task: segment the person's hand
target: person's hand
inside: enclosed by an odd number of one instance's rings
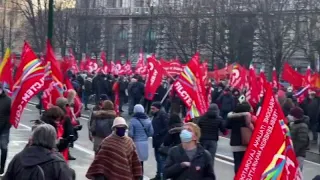
[[[183,167],[190,167],[191,165],[191,163],[189,162],[182,162],[181,165]]]

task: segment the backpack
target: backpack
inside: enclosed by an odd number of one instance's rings
[[[112,129],[111,129],[113,122],[108,119],[96,119],[94,120],[95,122],[95,136],[102,138],[104,138],[108,136],[112,133]]]

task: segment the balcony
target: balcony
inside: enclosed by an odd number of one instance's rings
[[[83,16],[101,17],[119,17],[134,16],[139,17],[146,16],[150,15],[150,8],[148,7],[137,7],[129,8],[131,7],[126,7],[124,8],[89,8],[91,9],[84,8],[70,9],[66,10],[73,16],[77,16],[79,17]]]

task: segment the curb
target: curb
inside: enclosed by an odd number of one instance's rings
[[[227,156],[221,155],[223,154],[218,154],[218,152],[215,156],[215,158],[217,158],[231,163],[235,163],[234,162],[233,158]]]

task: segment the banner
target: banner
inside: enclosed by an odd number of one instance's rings
[[[149,100],[153,100],[155,94],[158,88],[161,84],[164,73],[164,71],[160,63],[156,60],[154,56],[153,56],[149,58],[148,59],[148,74],[145,86],[145,98]]]
[[[295,87],[301,87],[303,85],[303,81],[304,77],[296,71],[286,62],[284,65],[282,73],[282,78],[285,82],[286,81],[291,84]]]
[[[165,71],[169,74],[167,75],[173,76],[178,75],[183,71],[183,67],[179,61],[178,60],[166,61],[162,59],[161,58],[160,62]]]
[[[44,83],[44,68],[42,62],[37,57],[31,48],[28,43],[25,42],[22,53],[20,66],[18,67],[16,75],[17,75],[17,80],[14,85],[12,91],[12,103],[10,119],[10,123],[16,128],[17,128],[21,118],[24,109],[27,104],[31,99],[33,97],[41,91],[43,87]]]
[[[300,170],[293,147],[288,126],[280,106],[274,97],[272,92],[272,88],[270,85],[266,85],[266,92],[261,111],[256,122],[255,128],[248,147],[237,174],[236,175],[235,180],[257,180],[264,179],[269,180],[273,179],[280,180],[298,180],[302,179],[301,171]]]

